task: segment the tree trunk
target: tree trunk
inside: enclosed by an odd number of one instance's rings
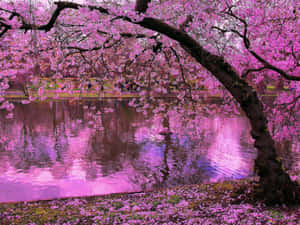
[[[221,57],[206,53],[206,57],[204,57],[200,54],[193,49],[191,53],[199,63],[200,63],[212,73],[227,89],[238,102],[250,121],[252,130],[251,129],[251,134],[255,141],[254,146],[258,149],[258,154],[255,163],[255,170],[260,178],[259,184],[262,191],[261,195],[268,204],[285,203],[295,203],[300,200],[299,197],[299,186],[291,180],[289,176],[284,170],[281,161],[278,160],[275,148],[275,144],[269,132],[267,124],[268,122],[264,113],[262,104],[258,98],[254,89],[248,85],[246,81],[242,80],[235,71],[232,66],[225,62],[225,60]]]
[[[227,63],[223,57],[212,54],[206,50],[195,40],[186,33],[168,25],[161,21],[151,18],[143,18],[145,19],[138,24],[144,27],[162,33],[174,40],[178,41],[183,48],[214,76],[219,80],[238,102],[250,121],[252,130],[251,131],[251,135],[255,140],[255,144],[254,144],[258,151],[257,157],[255,161],[255,170],[260,178],[259,184],[260,184],[261,193],[266,203],[270,204],[283,203],[299,203],[300,199],[299,192],[299,185],[291,180],[289,176],[284,170],[281,162],[277,159],[277,155],[275,149],[275,144],[269,132],[267,124],[268,122],[264,113],[262,104],[258,98],[256,92],[246,81],[241,78],[231,65]]]

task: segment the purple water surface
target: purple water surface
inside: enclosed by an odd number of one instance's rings
[[[49,102],[31,103],[27,105],[15,104],[14,118],[8,120],[3,117],[4,112],[0,112],[0,135],[2,144],[0,146],[0,202],[23,201],[72,196],[83,196],[136,191],[183,184],[190,184],[248,177],[253,175],[253,166],[256,155],[249,132],[249,125],[247,119],[241,116],[227,117],[223,115],[216,115],[195,120],[191,127],[180,123],[180,118],[174,114],[168,117],[168,130],[173,133],[164,134],[165,124],[160,116],[145,116],[128,107],[126,103],[113,101],[109,103],[95,102]],[[299,143],[286,142],[284,147],[289,151],[282,153],[285,157],[286,167],[290,169],[299,166],[299,157],[294,150],[299,148]]]

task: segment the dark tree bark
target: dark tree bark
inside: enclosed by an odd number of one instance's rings
[[[145,13],[147,11],[148,5],[148,3],[152,0],[136,0],[135,11],[136,11],[140,13]]]

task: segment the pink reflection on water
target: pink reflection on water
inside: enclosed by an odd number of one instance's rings
[[[244,149],[242,154],[242,149],[241,144],[242,136],[249,133],[250,129],[248,122],[245,118],[237,117],[233,118],[229,118],[215,117],[212,121],[212,129],[215,134],[212,144],[209,148],[207,152],[207,157],[218,171],[217,175],[209,179],[210,182],[214,182],[220,180],[224,178],[236,178],[235,175],[239,171],[239,176],[244,177],[249,176],[249,174],[254,165],[253,160],[253,154],[250,158],[245,158]]]
[[[67,156],[67,160],[79,158],[79,159],[83,157],[88,145],[88,142],[92,133],[92,130],[86,127],[81,130],[80,130],[76,136],[72,136],[69,129],[68,128],[66,133],[69,138],[68,139],[68,143],[69,143],[66,156]]]
[[[1,159],[2,168],[0,171],[0,202],[9,202],[48,199],[60,197],[81,196],[95,195],[115,193],[139,191],[140,187],[128,178],[136,173],[130,165],[124,166],[123,170],[108,176],[102,176],[98,173],[96,178],[92,180],[87,179],[86,163],[90,163],[84,161],[85,154],[89,145],[89,140],[93,130],[86,127],[78,131],[76,135],[72,135],[70,129],[66,129],[69,144],[65,150],[64,155],[63,163],[55,161],[51,167],[41,168],[35,166],[31,166],[28,171],[19,170],[11,163],[5,154]],[[16,125],[12,132],[15,136],[15,140],[23,139],[20,135],[21,125]],[[10,150],[14,150],[18,142],[16,141],[11,141]],[[52,142],[49,137],[45,142]],[[102,165],[97,165],[99,171]],[[47,130],[39,126],[40,130]],[[49,143],[49,147],[53,144]]]
[[[0,176],[0,184],[5,182],[5,185],[0,185],[0,202],[8,202],[32,200],[56,198],[59,197],[63,197],[96,195],[123,192],[131,192],[140,190],[139,186],[130,182],[127,175],[132,173],[134,169],[130,168],[126,171],[116,172],[113,176],[102,177],[100,176],[92,181],[86,179],[86,171],[85,171],[82,163],[78,160],[74,160],[72,166],[69,170],[68,176],[63,179],[56,179],[50,168],[36,168],[32,167],[28,173],[24,173],[17,170],[13,166],[8,166],[7,171]]]
[[[220,115],[212,117],[200,117],[183,122],[183,118],[179,115],[170,111],[170,131],[176,136],[180,138],[180,144],[188,136],[192,139],[199,138],[202,134],[205,144],[202,140],[196,149],[185,149],[185,151],[191,152],[190,157],[190,161],[194,161],[196,156],[200,157],[199,166],[205,168],[209,171],[208,179],[205,179],[206,182],[215,182],[220,180],[241,178],[249,176],[253,173],[254,159],[256,157],[254,153],[252,139],[250,135],[250,126],[248,120],[243,117],[225,117]],[[161,130],[165,129],[162,124],[164,114],[162,116],[151,121],[152,123],[147,126],[142,126],[137,129],[135,135],[136,142],[145,142],[145,140],[156,141],[164,141],[164,136],[159,134]],[[155,143],[151,145],[147,144],[141,155],[142,160],[146,161],[153,170],[163,161],[163,154],[166,149],[158,148]],[[187,164],[182,170],[181,176],[191,176],[190,169]],[[167,161],[167,165],[171,169],[173,165],[173,160],[169,157]],[[183,151],[184,149],[178,149],[178,151]]]

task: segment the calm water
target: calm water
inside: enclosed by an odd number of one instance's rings
[[[27,105],[15,104],[14,119],[4,119],[4,112],[0,112],[0,136],[3,143],[0,147],[0,202],[46,199],[61,197],[94,195],[121,192],[129,192],[181,184],[190,184],[248,177],[254,174],[252,170],[256,153],[252,145],[252,141],[249,135],[249,125],[246,118],[238,116],[234,117],[227,117],[220,115],[199,118],[187,124],[175,113],[163,118],[163,116],[145,116],[128,107],[126,102],[47,102],[43,103],[32,103]],[[288,169],[295,167],[299,164],[299,157],[295,151],[299,143],[285,143],[284,148],[285,164]]]

